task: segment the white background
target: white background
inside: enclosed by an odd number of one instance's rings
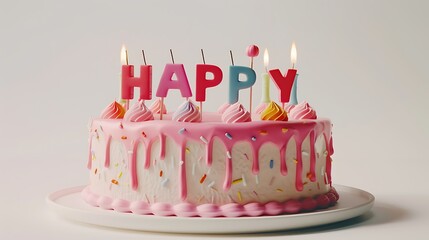
[[[249,65],[245,50],[249,44],[257,44],[261,49],[268,48],[270,53],[270,68],[290,68],[290,44],[295,40],[298,50],[298,69],[299,73],[298,98],[309,102],[317,111],[319,116],[329,117],[334,122],[334,147],[333,179],[335,183],[359,188],[373,193],[377,198],[372,212],[352,221],[316,229],[264,234],[229,236],[204,236],[208,238],[256,238],[279,239],[286,235],[291,238],[320,239],[373,239],[377,237],[395,239],[423,239],[429,223],[428,164],[428,105],[429,75],[426,67],[429,53],[428,1],[184,1],[177,1],[86,1],[81,3],[52,1],[17,1],[0,3],[0,94],[2,106],[0,125],[0,213],[0,239],[26,239],[33,237],[40,239],[95,239],[197,239],[203,236],[173,235],[121,231],[76,224],[58,217],[45,206],[45,196],[51,192],[68,187],[87,184],[87,123],[89,118],[98,116],[104,107],[118,97],[120,62],[119,56],[121,45],[125,44],[129,50],[131,64],[142,64],[140,50],[145,49],[148,61],[154,68],[154,90],[165,63],[170,63],[169,48],[173,49],[176,63],[184,63],[193,89],[195,63],[201,63],[200,48],[204,48],[207,62],[221,66],[226,76],[230,63],[228,50],[233,50],[236,65]],[[220,86],[209,91],[205,109],[214,110],[227,99],[227,78]],[[167,109],[174,110],[181,101],[177,94],[170,94],[167,100]],[[262,53],[255,61],[255,70],[260,74],[263,70]],[[256,103],[260,98],[260,80],[254,88]],[[248,95],[242,94],[241,101],[248,108]],[[277,91],[272,84],[272,98],[277,99]]]

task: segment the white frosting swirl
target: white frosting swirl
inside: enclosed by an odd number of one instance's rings
[[[181,105],[179,107],[175,113],[173,114],[172,118],[174,121],[185,122],[201,122],[201,115],[199,110],[190,100],[187,101]]]

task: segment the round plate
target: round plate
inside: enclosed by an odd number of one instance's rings
[[[85,186],[74,187],[61,190],[52,193],[47,196],[48,205],[57,213],[65,218],[85,223],[108,227],[124,229],[147,231],[178,233],[240,233],[261,232],[285,230],[316,226],[340,221],[356,217],[370,210],[373,205],[375,199],[373,195],[365,191],[347,186],[335,185],[335,187],[340,196],[339,200],[335,206],[314,212],[285,215],[253,217],[223,218],[178,217],[172,216],[168,217],[149,215],[138,215],[130,213],[122,213],[110,210],[106,210],[88,205],[81,197],[80,193]]]

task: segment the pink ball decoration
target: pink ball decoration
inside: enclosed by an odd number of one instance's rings
[[[259,48],[255,45],[250,45],[249,47],[248,45],[247,51],[247,55],[250,57],[254,57],[258,56],[259,52]]]

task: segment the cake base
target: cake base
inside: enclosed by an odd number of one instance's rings
[[[196,206],[189,203],[181,203],[176,205],[172,205],[167,203],[159,203],[149,204],[143,201],[136,201],[132,202],[125,200],[119,200],[101,196],[91,192],[90,187],[88,186],[82,190],[82,197],[87,203],[95,207],[100,207],[106,210],[112,210],[120,212],[144,215],[171,216],[188,217],[237,217],[248,216],[252,217],[261,216],[266,216],[284,214],[293,214],[303,212],[309,212],[318,209],[323,209],[335,205],[339,198],[337,191],[332,187],[329,192],[322,194],[315,198],[309,197],[296,200],[290,200],[283,202],[269,202],[264,204],[258,203],[250,203],[243,205],[232,203],[222,205],[210,204],[203,204]]]
[[[235,233],[244,233],[289,230],[307,227],[312,227],[336,222],[345,220],[362,215],[371,209],[375,199],[372,194],[362,190],[350,187],[338,185],[333,185],[341,197],[335,206],[325,209],[309,213],[292,214],[273,216],[247,217],[225,218],[197,218],[175,217],[168,217],[149,215],[139,215],[127,213],[122,213],[114,211],[107,211],[100,208],[91,206],[84,201],[81,196],[81,192],[85,186],[64,189],[49,194],[46,199],[49,206],[59,215],[65,218],[79,222],[100,226],[132,230],[177,233],[216,233],[220,234]]]

